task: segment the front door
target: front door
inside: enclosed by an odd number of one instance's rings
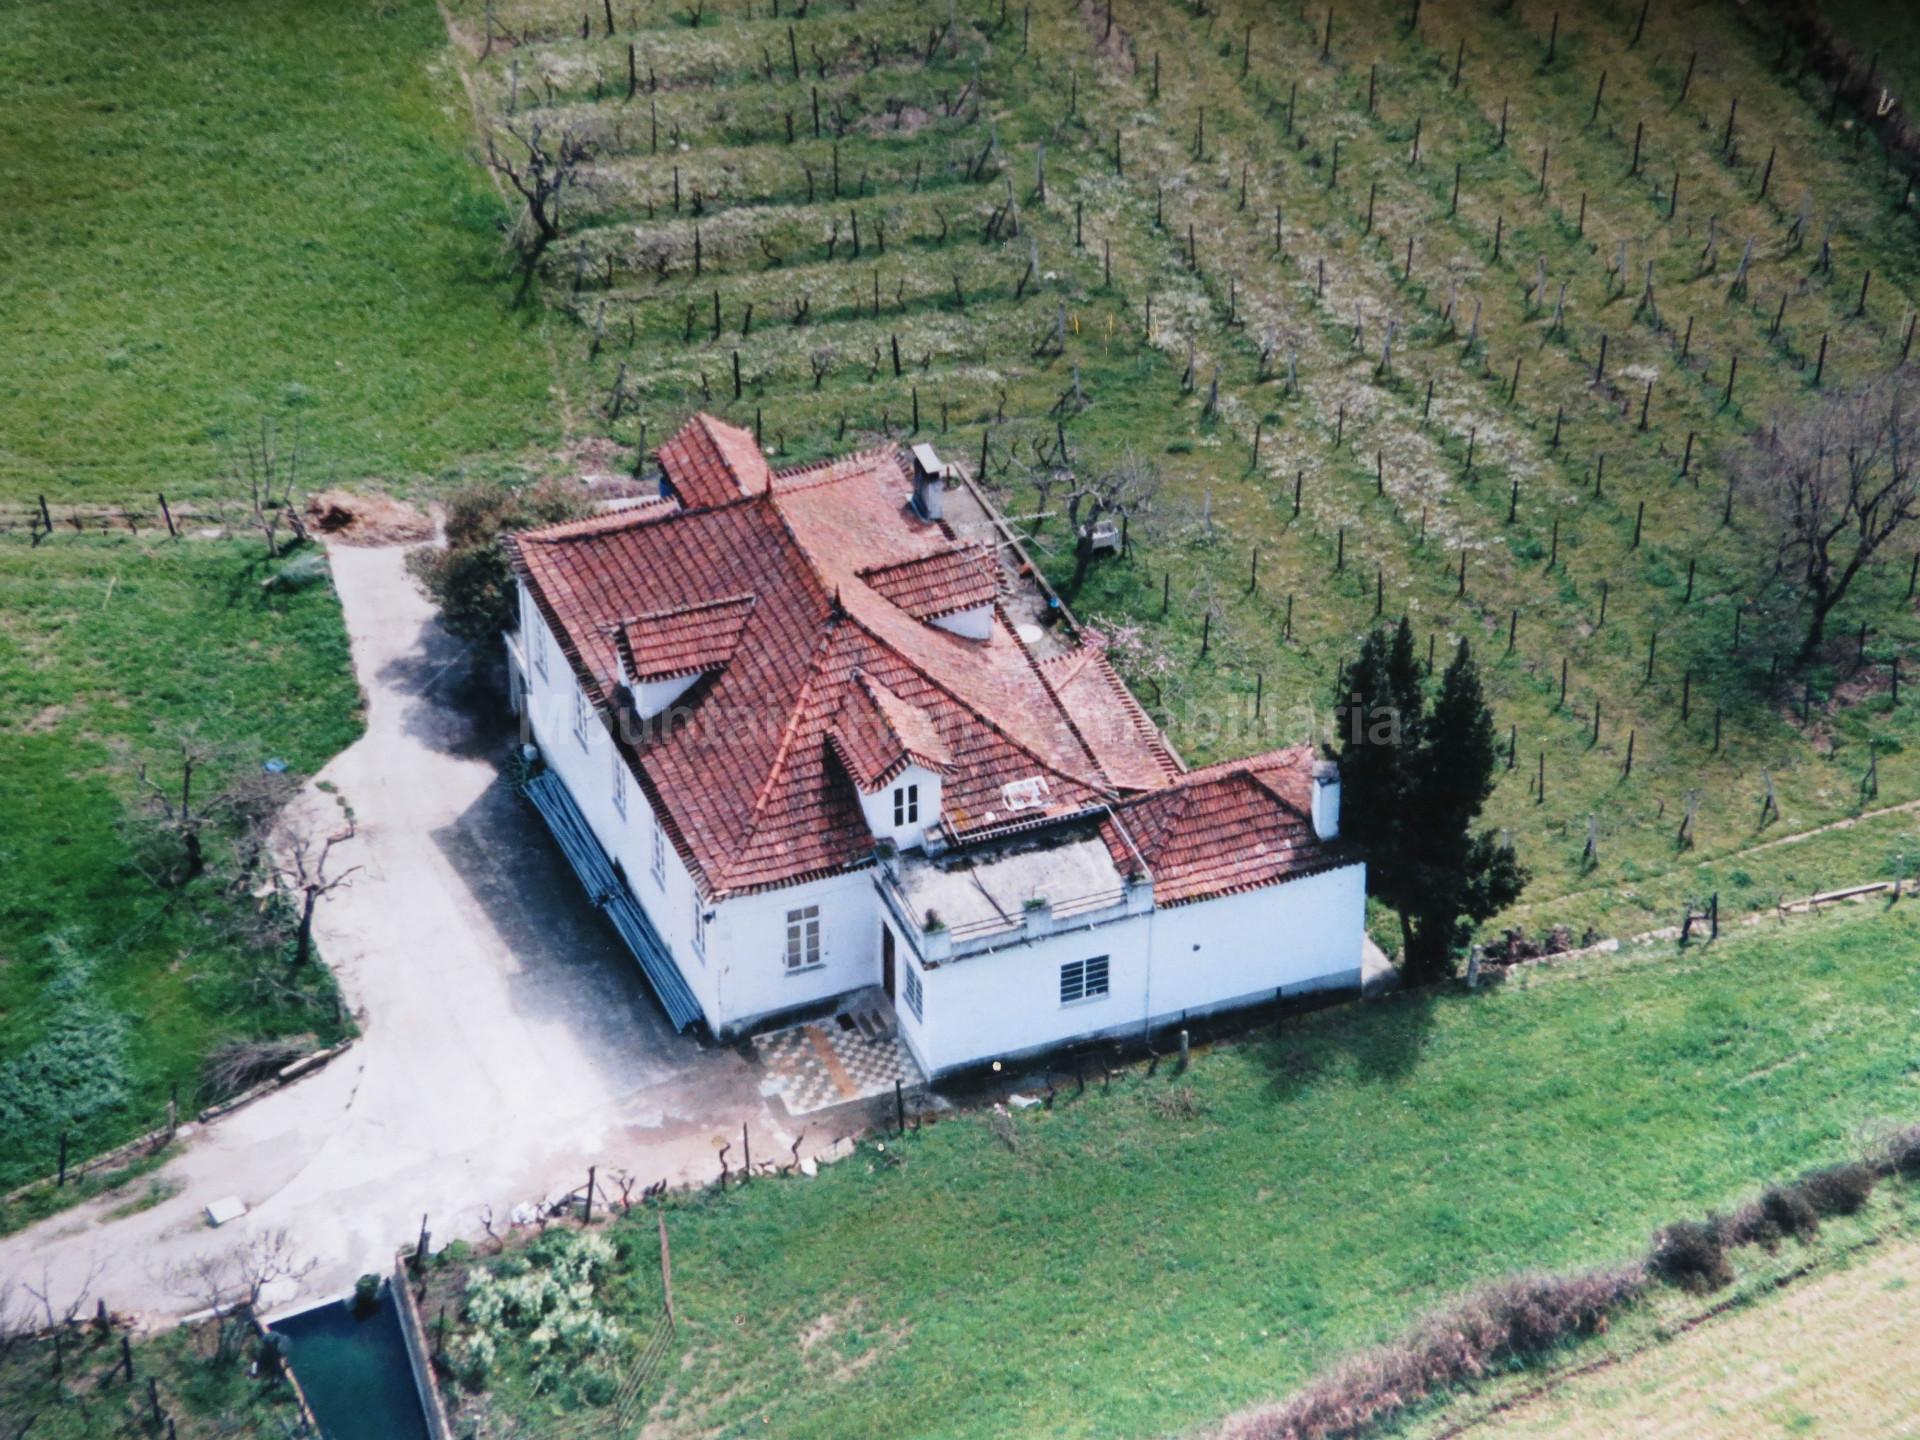
[[[896,974],[895,941],[891,927],[882,922],[882,978],[884,991],[890,1002],[896,998]]]

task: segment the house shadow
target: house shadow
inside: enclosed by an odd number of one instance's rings
[[[1377,997],[1351,999],[1339,1004],[1282,1015],[1256,1042],[1256,1053],[1269,1072],[1269,1085],[1276,1100],[1307,1099],[1324,1076],[1353,1075],[1365,1084],[1391,1085],[1417,1070],[1432,1032],[1439,1006],[1449,1003],[1451,985],[1402,988]]]
[[[506,685],[496,660],[450,634],[436,621],[421,628],[422,642],[416,649],[383,665],[376,676],[385,691],[401,698],[404,705],[401,722],[404,733],[432,749],[467,759],[498,755],[513,735],[513,720],[507,701]]]
[[[463,883],[477,928],[512,957],[505,977],[513,1016],[569,1053],[565,1061],[615,1092],[623,1092],[681,1074],[709,1060],[716,1048],[677,1032],[650,989],[633,955],[586,893],[531,805],[502,776],[451,823],[432,832],[432,840]]]

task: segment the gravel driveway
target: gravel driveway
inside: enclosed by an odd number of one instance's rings
[[[336,1295],[415,1235],[425,1214],[437,1239],[478,1235],[488,1208],[502,1228],[513,1205],[581,1185],[589,1163],[651,1180],[706,1180],[716,1173],[716,1145],[749,1123],[759,1153],[786,1151],[798,1128],[759,1096],[757,1073],[736,1053],[675,1035],[624,949],[590,905],[532,811],[500,781],[494,762],[508,746],[502,697],[473,695],[464,658],[406,574],[402,549],[333,547],[331,558],[369,711],[367,734],[328,765],[302,797],[320,832],[340,826],[342,800],[353,809],[358,833],[334,849],[336,867],[361,866],[350,885],[321,902],[315,934],[364,1030],[362,1041],[322,1071],[197,1132],[163,1176],[182,1187],[176,1197],[132,1217],[106,1218],[117,1198],[93,1202],[0,1242],[0,1277],[50,1278],[62,1295],[86,1282],[114,1308],[154,1319],[194,1308],[161,1282],[169,1262],[233,1245],[260,1228],[288,1228],[297,1251],[318,1261],[299,1294]],[[200,1214],[208,1202],[231,1194],[249,1205],[247,1218],[210,1232]]]

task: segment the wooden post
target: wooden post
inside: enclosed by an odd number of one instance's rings
[[[428,1216],[423,1213],[416,1249],[413,1259],[416,1270],[420,1268],[425,1264],[429,1240]]]
[[[902,1136],[905,1132],[904,1103],[904,1088],[902,1080],[896,1078],[896,1120],[897,1132]]]
[[[177,530],[167,501],[164,493],[159,493],[158,498],[160,509],[170,537],[177,537]]]
[[[657,1214],[664,1309],[670,1326],[675,1325],[675,1309],[673,1300],[670,1249],[664,1213]]]
[[[596,1181],[596,1166],[590,1164],[586,1192],[585,1210],[583,1217],[583,1226],[590,1226],[592,1219],[593,1204]]]
[[[1184,1028],[1179,1032],[1179,1044],[1178,1073],[1183,1073],[1188,1069],[1190,1061],[1190,1035],[1188,1030]]]

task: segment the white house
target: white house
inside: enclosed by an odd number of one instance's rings
[[[774,473],[749,433],[701,414],[661,449],[662,497],[632,508],[517,535],[507,541],[520,587],[520,628],[506,638],[514,691],[544,768],[531,787],[578,870],[636,951],[674,1020],[730,1036],[879,987],[892,1003],[902,1036],[929,1077],[1094,1036],[1131,1033],[1290,992],[1359,985],[1365,868],[1340,840],[1338,772],[1303,747],[1188,771],[1094,645],[1044,655],[1017,634],[1000,600],[1007,578],[994,548],[965,540],[943,518],[946,477],[931,450],[890,447]]]

